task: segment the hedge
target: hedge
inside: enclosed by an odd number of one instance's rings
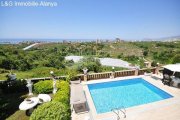
[[[41,105],[35,110],[33,112],[30,117],[30,120],[70,120],[70,109],[60,102],[51,101],[53,102],[48,102]]]
[[[46,80],[44,81],[40,81],[34,84],[34,92],[38,94],[43,93],[52,93],[53,89],[53,80]],[[66,90],[68,94],[69,92],[69,83],[65,81],[61,80],[56,80],[56,85],[59,91],[59,88],[61,90],[66,89],[65,92]]]
[[[61,80],[61,81],[57,83],[57,88],[58,88],[62,91],[64,91],[68,93],[70,92],[70,88],[69,83],[70,82],[64,81]]]
[[[9,105],[8,100],[3,100],[0,96],[0,119],[2,120],[8,117],[8,112],[7,114],[8,108],[8,103]]]
[[[61,102],[66,105],[69,106],[70,98],[70,87],[68,82],[66,81],[60,81],[59,85],[58,83],[57,86],[59,88],[60,88],[54,96],[53,99],[53,101],[56,101]]]
[[[29,90],[27,88],[26,85],[27,84],[25,80],[20,81],[22,80],[12,80],[14,81],[10,80],[7,80],[7,81],[0,83],[0,88],[1,92],[5,94],[10,93],[10,94],[15,93],[24,92]]]
[[[50,120],[70,120],[71,113],[70,112],[70,89],[69,82],[60,80],[62,81],[57,81],[57,86],[58,90],[56,94],[54,96],[51,102],[45,103],[41,105],[35,110],[33,112],[30,117],[30,120],[37,120],[41,119]],[[38,89],[38,92],[45,92],[49,91],[52,92],[52,80],[45,80],[47,81],[42,81],[35,84],[36,88],[37,91]],[[48,85],[48,89],[46,90],[42,87],[47,87]]]
[[[43,93],[51,93],[53,90],[53,81],[51,80],[47,80],[43,81],[40,81],[34,84],[34,92],[38,94]]]

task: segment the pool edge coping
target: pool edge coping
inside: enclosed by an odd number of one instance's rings
[[[149,103],[140,105],[127,108],[126,107],[126,111],[131,111],[132,113],[134,109],[137,109],[142,108],[144,109],[142,110],[147,109],[143,107],[152,106],[156,107],[156,104],[160,104],[162,107],[163,104],[162,105],[160,103],[164,103],[169,101],[169,100],[170,99],[172,99],[170,100],[171,102],[174,98],[173,102],[174,100],[176,103],[176,98],[178,97],[174,97],[177,95],[170,92],[172,91],[169,91],[166,89],[157,85],[149,80],[148,77],[150,76],[139,75],[141,76],[132,76],[124,77],[120,77],[113,79],[107,79],[95,80],[81,83],[83,86],[83,88],[85,92],[87,98],[88,106],[89,104],[90,113],[91,113],[93,118],[98,119],[99,119],[105,116],[114,116],[116,115],[112,112],[99,113],[99,115],[96,110],[95,105],[94,103],[91,95],[87,85],[90,84],[100,83],[105,82],[110,82],[120,80],[122,80],[136,78],[141,78],[158,88],[173,96],[172,98],[171,98],[162,100]],[[180,97],[179,95],[179,99],[180,101]],[[156,81],[158,80],[153,80]],[[153,79],[152,77],[151,79]],[[141,111],[140,109],[139,111]]]

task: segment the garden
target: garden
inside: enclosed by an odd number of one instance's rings
[[[34,94],[30,96],[28,94],[28,90],[26,86],[26,81],[16,80],[11,83],[7,82],[7,81],[0,84],[1,91],[0,106],[0,111],[1,111],[0,115],[0,119],[17,120],[34,120],[45,119],[70,120],[71,115],[70,106],[70,90],[69,81],[65,80],[57,80],[56,86],[58,89],[56,93],[57,94],[52,94],[53,88],[53,81],[51,80],[40,81],[34,84],[33,87],[33,92]],[[52,100],[49,102],[38,104],[33,110],[33,111],[29,117],[26,112],[27,111],[19,110],[19,106],[21,102],[27,98],[29,98],[37,96],[39,94],[45,94],[50,95]]]

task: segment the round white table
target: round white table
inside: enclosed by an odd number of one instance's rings
[[[33,98],[28,98],[30,99],[34,102],[30,103],[28,103],[24,100],[19,106],[19,109],[22,110],[26,110],[30,109],[34,107],[38,104],[39,100],[39,98],[37,97],[31,97]]]

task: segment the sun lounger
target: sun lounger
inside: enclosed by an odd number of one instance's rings
[[[71,95],[70,102],[74,109],[76,113],[79,113],[88,111],[87,103],[84,91],[83,92],[83,88],[81,84],[71,84]]]

